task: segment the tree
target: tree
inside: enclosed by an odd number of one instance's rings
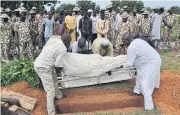
[[[5,9],[6,8],[11,8],[9,9],[14,10],[20,7],[21,2],[19,1],[1,1],[1,7]]]
[[[146,7],[146,10],[150,12],[150,13],[154,10],[150,8],[152,7]]]
[[[61,6],[56,9],[56,13],[57,11],[58,13],[61,9],[67,10],[67,12],[72,12],[74,7],[77,5],[73,4],[69,4],[71,3],[65,4],[65,3],[61,5]],[[59,11],[58,11],[58,10],[59,10]]]
[[[130,0],[132,1],[128,0],[130,1],[124,0],[119,1],[121,0],[118,1],[116,0],[112,0],[111,2],[113,6],[113,9],[119,8],[117,7],[123,8],[123,6],[128,6],[128,10],[131,11],[133,11],[135,8],[138,12],[144,7],[144,3],[142,1],[138,1]]]
[[[28,10],[29,10],[33,7],[37,7],[35,8],[39,9],[42,7],[43,7],[43,5],[50,3],[54,4],[55,5],[57,1],[58,0],[50,1],[32,1],[34,2],[30,1],[22,1],[18,0],[20,1],[1,1],[1,7],[6,8],[8,7],[9,8],[12,10],[14,10],[20,7],[21,3],[23,3],[23,7],[24,7]]]
[[[95,2],[93,2],[90,0],[85,0],[87,1],[81,0],[77,0],[76,4],[77,4],[79,8],[83,10],[94,9],[95,5]]]
[[[53,1],[32,1],[34,2],[28,1],[22,1],[24,7],[28,10],[29,10],[33,7],[37,7],[35,8],[39,9],[43,7],[43,5],[50,4],[51,4],[51,3],[55,5],[57,1],[57,0]]]
[[[180,14],[180,7],[176,6],[172,6],[171,8],[173,9],[175,14]]]

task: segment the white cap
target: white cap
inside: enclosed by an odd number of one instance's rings
[[[79,11],[79,8],[78,7],[74,7],[73,11]]]
[[[7,18],[10,17],[6,14],[3,14],[2,13],[1,18]]]
[[[110,42],[107,38],[102,38],[102,42],[101,45],[104,46],[108,46]]]
[[[92,13],[93,11],[94,10],[90,9],[87,11]]]
[[[11,11],[8,7],[7,9],[6,7],[5,12],[10,12]]]

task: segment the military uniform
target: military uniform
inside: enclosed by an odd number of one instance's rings
[[[5,60],[9,60],[9,56],[10,46],[12,35],[12,24],[9,22],[5,22],[7,23],[4,22],[2,23],[0,23],[0,30],[1,28],[0,35],[1,40],[0,38],[1,48],[1,57]],[[2,18],[8,18],[7,14],[2,14]]]
[[[118,27],[118,34],[116,46],[117,49],[116,49],[118,53],[120,51],[122,42],[122,38],[124,34],[128,32],[129,34],[130,30],[130,24],[127,20],[127,22],[121,22]],[[122,16],[122,18],[128,18],[128,17],[127,13],[123,13]]]
[[[166,25],[165,24],[164,31],[164,40],[166,45],[168,41],[169,46],[171,44],[169,42],[172,36],[173,32],[173,28],[172,29],[168,28],[169,27],[167,25],[174,27],[172,26],[175,26],[172,24],[176,21],[176,17],[173,13],[172,15],[168,14],[165,16],[164,17],[163,21],[164,19],[167,23],[168,24]]]
[[[42,34],[43,30],[43,22],[44,16],[39,16],[37,20],[38,26],[38,32],[37,41],[40,48],[44,47],[43,46],[43,32]]]
[[[130,31],[131,33],[134,32],[137,34],[139,34],[139,24],[140,20],[137,15],[135,16],[131,16],[128,21],[129,21],[130,25]]]
[[[140,35],[145,36],[151,36],[151,20],[148,16],[148,18],[144,18],[144,16],[140,21],[139,26],[140,24]],[[145,15],[149,14],[150,13],[146,11],[142,14]]]
[[[38,38],[37,40],[38,32],[38,22],[36,18],[34,17],[35,18],[31,18],[29,19],[30,29],[31,41],[32,39],[32,41],[34,49],[36,45],[37,47],[38,43]],[[36,12],[32,12],[30,13],[34,13]]]
[[[107,37],[110,41],[112,44],[114,40],[114,34],[115,34],[114,30],[115,16],[116,15],[115,11],[111,11],[113,12],[109,13],[109,19],[108,17],[109,22],[109,26],[108,37]]]
[[[23,57],[29,56],[27,57],[32,58],[33,56],[33,52],[32,54],[33,47],[30,34],[30,25],[28,21],[23,22],[21,21],[15,23],[15,27],[14,29],[16,33],[17,31],[18,35],[19,46],[20,52],[20,57],[25,58]]]

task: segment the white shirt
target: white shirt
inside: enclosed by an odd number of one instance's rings
[[[136,84],[134,90],[134,92],[138,94],[142,93],[144,97],[144,105],[146,110],[149,110],[154,109],[154,105],[152,99],[152,94],[155,87],[158,88],[159,88],[160,82],[160,74],[161,60],[160,56],[157,51],[144,40],[140,39],[137,39],[133,40],[128,48],[127,53],[127,63],[123,66],[126,67],[127,67],[127,65],[135,67],[137,71]]]
[[[116,31],[118,31],[118,26],[121,21],[122,23],[122,18],[119,13],[117,14],[116,14],[114,26]]]
[[[153,22],[152,30],[151,35],[152,33],[152,39],[159,39],[160,41],[161,37],[160,34],[161,36],[161,31],[160,33],[161,29],[162,17],[163,17],[162,14],[160,14],[154,13],[152,16],[152,24]]]
[[[76,19],[77,28],[77,32],[81,31],[79,29],[79,22],[82,17],[80,14]]]
[[[62,60],[67,51],[67,49],[61,39],[61,36],[54,36],[50,37],[50,38],[46,44],[43,48],[41,53],[40,54],[36,59],[34,63],[34,66],[37,67],[52,68],[55,66],[56,67],[62,67]]]
[[[99,16],[93,17],[95,16],[91,16],[92,24],[92,32],[93,34],[97,33],[96,28],[96,24],[98,17]]]

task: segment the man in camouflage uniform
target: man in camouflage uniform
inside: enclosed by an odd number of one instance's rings
[[[38,37],[38,23],[36,17],[36,12],[33,10],[31,10],[30,13],[31,16],[29,20],[30,28],[30,32],[31,38],[33,45],[34,50],[35,48],[38,44],[37,35]]]
[[[176,56],[176,57],[180,57],[180,18],[179,16],[178,23],[178,41],[179,47],[178,48],[179,52]]]
[[[108,18],[109,22],[109,26],[108,37],[107,38],[111,41],[109,42],[113,43],[115,31],[114,33],[114,27],[116,12],[114,11],[112,11],[112,5],[110,5],[109,7],[108,5],[109,14]]]
[[[12,26],[10,22],[8,21],[8,17],[9,18],[7,14],[3,14],[1,15],[2,21],[2,23],[0,23],[0,30],[1,28],[0,34],[1,38],[0,36],[1,40],[0,38],[1,48],[1,54],[2,60],[8,61],[9,59],[9,53],[11,40],[12,36],[11,38],[12,34],[12,29],[11,25]]]
[[[169,9],[168,12],[168,14],[164,16],[164,17],[163,21],[165,26],[164,31],[164,43],[165,47],[171,47],[170,44],[170,40],[172,36],[173,32],[174,25],[176,24],[176,17],[174,13],[173,15],[173,9]]]
[[[139,22],[140,28],[140,36],[144,36],[149,37],[151,36],[151,21],[149,17],[149,12],[148,11],[144,11],[144,14],[143,12],[144,17],[141,19],[140,20],[140,24]]]
[[[119,24],[118,29],[118,34],[116,46],[117,49],[116,50],[117,53],[121,54],[121,50],[123,49],[124,50],[123,53],[125,53],[125,48],[123,46],[122,42],[122,38],[125,33],[129,33],[130,31],[130,25],[128,21],[128,16],[129,16],[125,11],[122,15],[122,22]]]
[[[43,45],[44,44],[45,44],[43,36],[43,21],[44,17],[43,10],[41,10],[40,13],[39,17],[37,18],[38,24],[38,38],[37,36],[38,44],[39,48],[42,49]]]
[[[32,54],[33,47],[30,34],[30,25],[28,21],[26,20],[26,16],[22,15],[21,14],[21,19],[20,21],[15,23],[15,28],[14,26],[15,34],[16,38],[18,38],[19,46],[19,48],[20,58],[24,58],[26,57],[33,58],[33,52]]]
[[[137,13],[135,9],[133,12],[133,15],[128,18],[128,20],[130,24],[130,32],[133,33],[139,34],[139,23],[140,21],[138,15],[137,17]]]

